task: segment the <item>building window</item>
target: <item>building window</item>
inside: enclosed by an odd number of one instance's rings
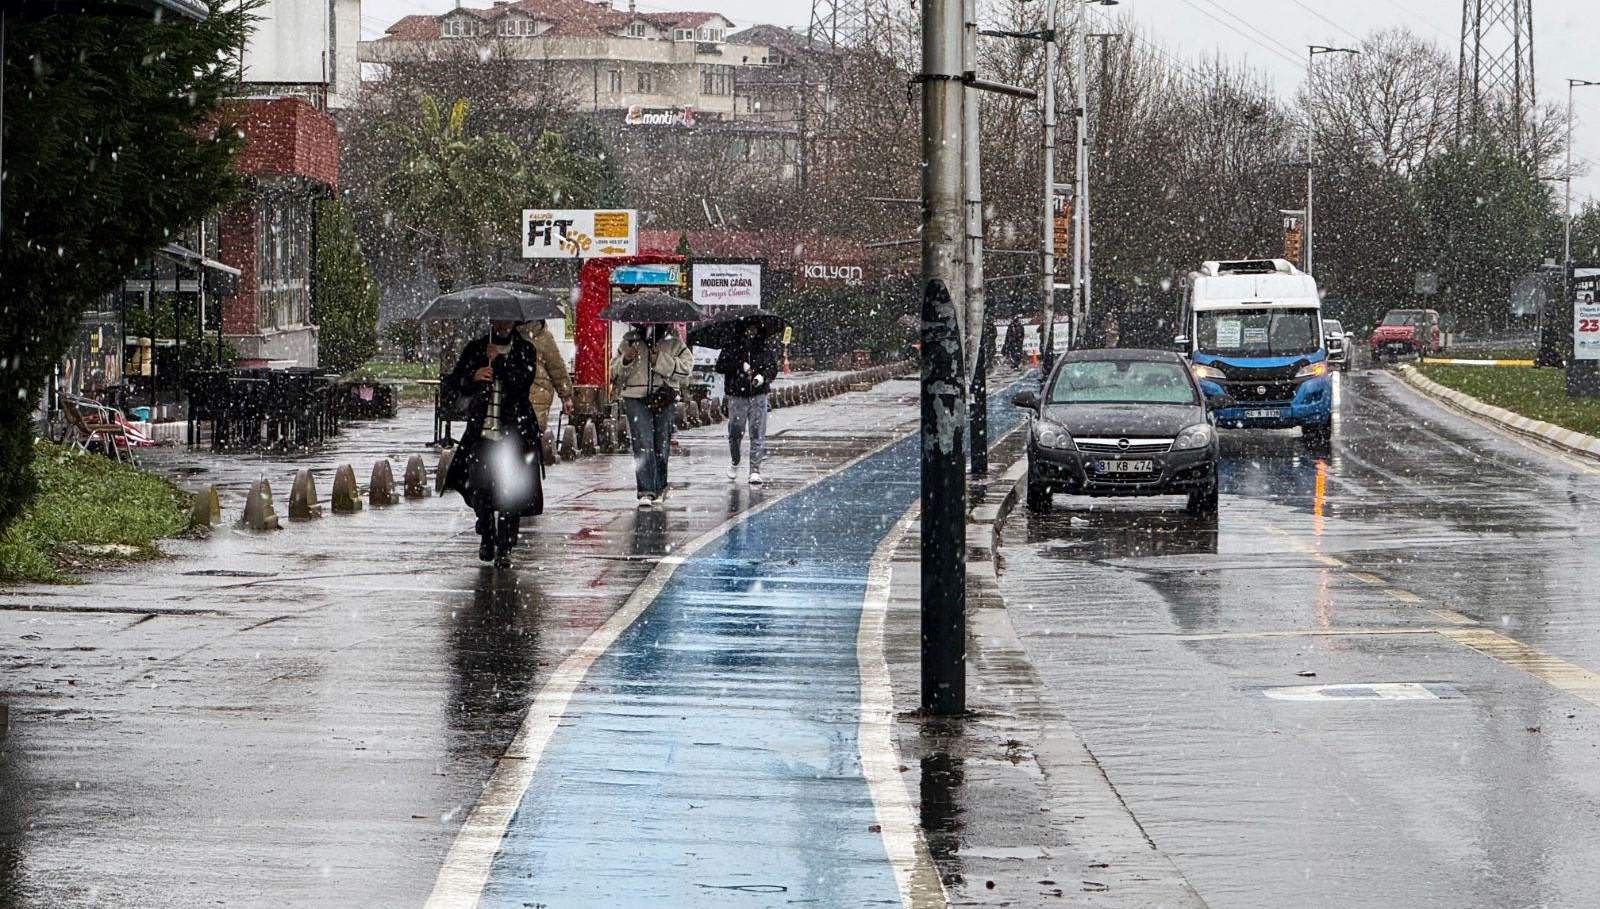
[[[506,16],[499,24],[496,29],[497,34],[513,37],[531,36],[534,32],[532,20],[522,16]]]
[[[629,37],[638,38],[644,38],[648,36],[649,30],[647,24],[642,22],[633,22],[627,28],[626,33]]]
[[[608,72],[608,90],[612,95],[623,93],[623,72],[620,70],[612,70]]]
[[[472,36],[475,32],[474,24],[468,17],[459,15],[447,19],[443,24],[442,36],[447,38]]]
[[[640,72],[636,74],[636,91],[643,94],[653,94],[655,91],[655,84],[653,74],[649,72]]]
[[[708,96],[727,96],[733,94],[733,67],[728,64],[701,65],[701,79],[700,94]]]
[[[695,33],[693,29],[683,28],[674,29],[673,36],[673,41],[691,41],[695,40]]]
[[[258,198],[257,221],[258,325],[261,330],[281,329],[310,324],[311,200],[295,188],[277,190],[268,186]]]
[[[699,40],[703,42],[716,43],[722,43],[725,35],[725,30],[721,28],[708,28],[701,28],[699,32]]]

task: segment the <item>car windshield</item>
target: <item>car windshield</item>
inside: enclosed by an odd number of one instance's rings
[[[1331,334],[1340,334],[1343,332],[1341,323],[1335,320],[1324,320],[1324,328],[1326,333]]]
[[[1425,315],[1420,311],[1390,311],[1384,318],[1382,325],[1387,326],[1416,326],[1422,324]]]
[[[1065,363],[1058,373],[1052,389],[1049,404],[1092,403],[1198,404],[1196,393],[1184,367],[1176,362],[1156,361],[1101,360]]]
[[[1197,347],[1202,352],[1222,354],[1242,354],[1260,356],[1283,356],[1310,353],[1320,349],[1322,342],[1318,313],[1312,309],[1245,309],[1197,313]]]

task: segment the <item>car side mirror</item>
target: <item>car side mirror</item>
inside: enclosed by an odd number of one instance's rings
[[[1176,350],[1181,353],[1187,353],[1189,349],[1190,339],[1186,336],[1178,336],[1173,339],[1173,345]]]
[[[1030,390],[1025,390],[1012,395],[1011,402],[1014,406],[1036,412],[1040,410],[1040,399],[1037,392]]]

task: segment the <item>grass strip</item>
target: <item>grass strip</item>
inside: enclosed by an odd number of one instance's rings
[[[103,565],[158,557],[157,540],[178,534],[186,528],[189,495],[166,480],[99,455],[41,441],[36,445],[33,469],[41,492],[27,512],[0,536],[0,582],[70,583],[73,572]]]
[[[1558,369],[1536,369],[1529,367],[1489,366],[1468,366],[1444,364],[1422,364],[1417,367],[1424,376],[1440,384],[1471,396],[1485,403],[1506,409],[1521,415],[1594,436],[1600,436],[1600,399],[1570,398],[1566,394],[1564,372]]]

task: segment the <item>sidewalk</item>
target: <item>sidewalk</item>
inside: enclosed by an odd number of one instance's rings
[[[479,567],[469,513],[455,495],[298,523],[266,536],[220,527],[209,540],[175,543],[174,560],[94,577],[81,587],[16,589],[0,596],[0,635],[20,643],[4,679],[13,719],[1,767],[17,822],[0,835],[30,905],[170,905],[320,906],[473,905],[630,906],[944,905],[936,873],[917,830],[930,808],[909,800],[887,719],[916,703],[891,697],[878,638],[894,531],[917,498],[916,382],[895,380],[868,391],[774,412],[766,489],[728,484],[723,426],[686,431],[667,510],[636,511],[628,457],[595,457],[551,469],[547,515],[530,523],[513,573]],[[285,480],[299,467],[352,462],[363,479],[375,456],[402,458],[427,438],[426,414],[356,429],[314,463],[196,457],[190,474],[238,490],[260,471]],[[897,619],[887,629],[897,666],[916,653],[915,631]],[[996,407],[995,436],[1018,415]],[[915,588],[900,566],[895,595]]]

